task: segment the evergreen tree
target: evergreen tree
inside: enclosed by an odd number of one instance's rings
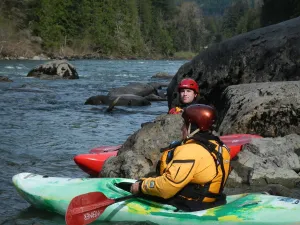
[[[169,20],[173,18],[174,14],[176,11],[176,1],[174,0],[152,0],[152,4],[154,8],[158,11],[159,11],[159,13],[162,17],[163,20]]]
[[[39,5],[35,5],[38,7],[35,9],[37,20],[34,24],[34,30],[36,34],[41,36],[44,41],[45,48],[50,49],[57,49],[64,44],[64,39],[66,32],[64,25],[65,20],[66,22],[65,11],[65,7],[70,1],[52,0],[54,1],[46,0],[41,0]]]
[[[153,20],[150,33],[152,38],[151,42],[155,52],[161,53],[166,56],[174,54],[173,53],[173,42],[167,30],[166,24],[164,23],[163,18],[162,11],[157,10],[159,11],[154,11]]]
[[[116,48],[115,50],[119,53],[126,54],[136,54],[142,47],[142,43],[140,29],[138,21],[138,13],[137,4],[136,0],[118,0],[118,8],[116,12],[115,36]]]
[[[300,15],[300,0],[294,0],[193,0],[70,0],[1,0],[0,5],[0,29],[6,33],[24,31],[22,35],[15,35],[16,39],[25,37],[29,38],[30,34],[41,37],[43,41],[43,46],[45,50],[57,52],[69,48],[84,52],[93,51],[102,55],[137,56],[156,54],[171,55],[176,51],[184,51],[199,52],[205,45],[221,41],[226,38],[261,27],[260,22],[264,26],[295,17]],[[10,36],[6,35],[5,40],[9,40]]]
[[[260,28],[260,9],[249,9],[241,18],[238,22],[237,24],[236,31],[237,34],[243,33],[256,29]]]
[[[193,52],[194,51],[199,52],[204,45],[204,36],[206,31],[205,28],[204,21],[201,10],[199,8],[196,3],[192,2],[184,2],[180,7],[179,13],[175,21],[176,30],[178,31],[177,35],[175,38],[175,42],[176,46],[178,46],[177,50]]]
[[[222,21],[220,17],[210,16],[206,16],[208,17],[204,17],[205,21],[204,23],[206,27],[206,29],[208,33],[204,36],[205,40],[204,42],[206,46],[207,45],[214,43],[218,43],[222,41]]]
[[[27,24],[26,23],[27,21],[28,5],[29,4],[31,0],[23,1],[25,0],[1,0],[0,3],[0,16],[1,16],[7,21],[13,21],[15,25],[16,24],[19,29],[23,29],[26,28]]]
[[[92,21],[91,25],[89,29],[93,39],[93,49],[99,53],[104,54],[111,54],[115,45],[114,37],[115,37],[116,14],[115,13],[116,9],[115,8],[116,6],[113,1],[109,0],[99,0],[93,1],[92,8]]]
[[[237,34],[238,34],[237,29],[238,24],[241,18],[243,18],[248,9],[249,9],[247,4],[245,2],[241,1],[237,1],[236,3],[232,3],[234,4],[229,8],[226,11],[223,19],[222,30],[223,35],[225,38],[229,38]]]
[[[152,11],[152,4],[151,0],[140,0],[138,1],[139,3],[138,7],[139,9],[140,27],[141,32],[143,37],[144,42],[147,46],[151,48],[151,42],[152,36],[151,38],[152,32],[151,34],[153,24]]]

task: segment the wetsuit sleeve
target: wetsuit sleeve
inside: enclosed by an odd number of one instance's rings
[[[197,166],[197,157],[196,155],[197,151],[188,151],[187,146],[178,146],[175,151],[173,159],[168,165],[165,173],[159,177],[153,178],[147,178],[142,182],[141,189],[144,194],[146,194],[161,197],[167,199],[173,196],[192,180],[194,176]]]

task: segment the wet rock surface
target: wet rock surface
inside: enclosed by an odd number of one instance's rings
[[[42,79],[51,79],[49,80],[58,79],[79,79],[78,73],[77,72],[74,66],[68,62],[64,60],[55,60],[57,61],[52,61],[38,66],[31,70],[27,75],[27,77],[34,77]]]
[[[151,105],[151,103],[147,98],[136,95],[128,94],[122,94],[124,95],[114,96],[102,96],[104,95],[93,96],[87,99],[85,103],[85,104],[92,105],[109,105],[114,103],[114,106],[142,106]]]
[[[244,145],[242,149],[239,153],[236,159],[232,160],[232,165],[234,173],[230,177],[226,186],[235,186],[245,184],[252,186],[264,186],[273,184],[277,184],[291,188],[300,188],[300,178],[299,174],[300,168],[300,159],[299,155],[300,143],[300,136],[296,134],[292,134],[284,137],[270,138],[262,138],[252,139],[250,143]]]
[[[110,105],[115,101],[114,106],[142,106],[151,105],[151,101],[167,101],[166,92],[162,89],[168,85],[161,83],[153,82],[148,84],[138,83],[131,83],[125,86],[116,88],[112,88],[106,96],[102,95],[94,96],[91,97],[86,100],[85,104],[98,105]]]
[[[0,76],[0,82],[14,82],[12,80],[7,77],[3,76]]]
[[[284,136],[290,134],[295,133],[300,135],[300,81],[292,81],[288,82],[270,82],[250,84],[245,84],[229,86],[223,93],[221,97],[221,101],[223,105],[222,110],[219,111],[219,125],[218,130],[221,135],[233,133],[248,133],[259,134],[264,137],[271,137]]]

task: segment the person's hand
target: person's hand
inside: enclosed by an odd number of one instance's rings
[[[137,194],[141,191],[139,189],[140,183],[141,182],[135,182],[135,183],[131,185],[130,192],[133,194]]]

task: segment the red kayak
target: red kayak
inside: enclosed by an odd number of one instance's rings
[[[122,145],[119,145],[115,146],[103,146],[91,149],[89,152],[89,153],[93,153],[97,154],[102,153],[112,152],[116,151],[120,149]]]
[[[75,156],[74,159],[75,163],[85,172],[89,174],[94,177],[98,175],[101,170],[105,160],[112,156],[116,156],[118,152],[122,145],[118,145],[116,146],[105,146],[94,148],[90,150],[89,154],[80,154]],[[249,143],[252,138],[263,138],[258,135],[244,134],[233,134],[229,135],[220,136],[220,138],[230,149],[231,159],[237,156],[241,149],[244,144]]]
[[[237,156],[241,149],[244,144],[249,143],[252,138],[262,138],[262,136],[249,134],[230,134],[232,135],[228,135],[220,136],[220,138],[230,149],[230,153],[231,159],[232,159]]]
[[[104,163],[108,158],[112,156],[116,156],[121,146],[122,145],[117,145],[119,146],[110,146],[110,150],[108,151],[107,152],[106,146],[94,148],[95,149],[90,150],[90,154],[80,154],[75,156],[74,159],[75,163],[85,172],[91,175],[92,176],[98,176],[98,175],[101,170]]]

